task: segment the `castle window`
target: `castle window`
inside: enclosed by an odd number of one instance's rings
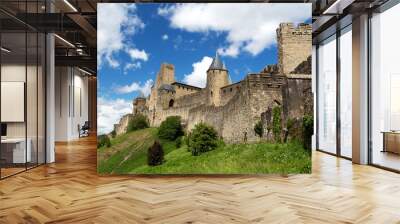
[[[230,92],[232,92],[232,88],[230,88]]]
[[[213,96],[213,91],[211,91],[211,96]]]
[[[226,90],[224,88],[223,93],[226,93]]]
[[[173,107],[174,105],[174,100],[172,98],[169,102],[169,107]]]

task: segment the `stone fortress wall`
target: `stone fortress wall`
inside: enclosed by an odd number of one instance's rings
[[[207,72],[207,83],[205,88],[200,88],[176,82],[174,76],[174,66],[169,64],[162,64],[149,97],[143,101],[144,98],[140,97],[134,100],[134,110],[132,114],[142,113],[148,117],[151,126],[158,126],[169,116],[180,116],[186,129],[190,131],[197,123],[202,122],[212,125],[227,142],[255,141],[259,139],[254,132],[254,124],[261,120],[266,128],[272,120],[271,109],[278,105],[282,107],[283,127],[289,118],[300,119],[306,114],[312,114],[311,71],[311,25],[303,24],[296,26],[290,23],[282,23],[277,30],[278,54],[278,65],[267,65],[261,72],[248,74],[242,81],[233,84],[229,83],[228,71],[222,61],[216,56]],[[120,126],[126,123],[125,117],[120,121]]]
[[[129,121],[133,115],[134,114],[125,114],[120,120],[118,124],[114,124],[114,130],[116,134],[116,135],[120,135],[126,133]]]

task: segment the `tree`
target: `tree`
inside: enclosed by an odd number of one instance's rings
[[[99,135],[97,138],[97,148],[99,148],[104,146],[108,147],[107,148],[111,146],[111,142],[108,136],[109,135]]]
[[[113,139],[114,138],[116,137],[116,131],[114,130],[110,133]]]
[[[254,130],[256,134],[257,135],[261,138],[263,136],[264,130],[262,121],[259,121],[255,124],[254,129]]]
[[[303,131],[303,147],[306,149],[311,149],[312,140],[311,140],[313,133],[314,124],[313,123],[313,116],[309,115],[305,115],[303,118],[302,133]]]
[[[189,140],[189,147],[192,153],[192,155],[197,156],[205,152],[210,151],[214,149],[218,146],[218,135],[215,129],[211,126],[207,125],[203,123],[200,123],[195,126],[190,135]]]
[[[163,163],[164,157],[164,152],[162,147],[158,140],[154,142],[154,143],[148,150],[147,158],[149,167],[150,166],[155,166],[160,165]]]
[[[167,117],[161,124],[158,130],[158,136],[162,139],[171,140],[171,141],[176,139],[184,134],[182,125],[181,124],[181,118],[178,116],[169,116],[171,117]]]
[[[127,129],[127,132],[135,131],[137,130],[144,129],[149,127],[149,123],[147,119],[148,118],[141,114],[136,114],[138,115],[133,116],[129,121]]]
[[[272,129],[274,137],[276,142],[280,143],[281,141],[281,133],[282,129],[281,118],[281,107],[279,106],[275,106],[273,109],[273,114]]]

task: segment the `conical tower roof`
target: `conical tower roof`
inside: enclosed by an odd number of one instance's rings
[[[208,70],[214,70],[212,69],[222,70],[226,70],[226,68],[224,64],[220,59],[218,54],[216,51],[216,54]]]

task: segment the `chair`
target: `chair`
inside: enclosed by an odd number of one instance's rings
[[[90,125],[89,121],[85,121],[84,125],[81,126],[83,127],[79,127],[81,125],[78,125],[79,132],[79,138],[83,137],[87,137],[89,134]]]

